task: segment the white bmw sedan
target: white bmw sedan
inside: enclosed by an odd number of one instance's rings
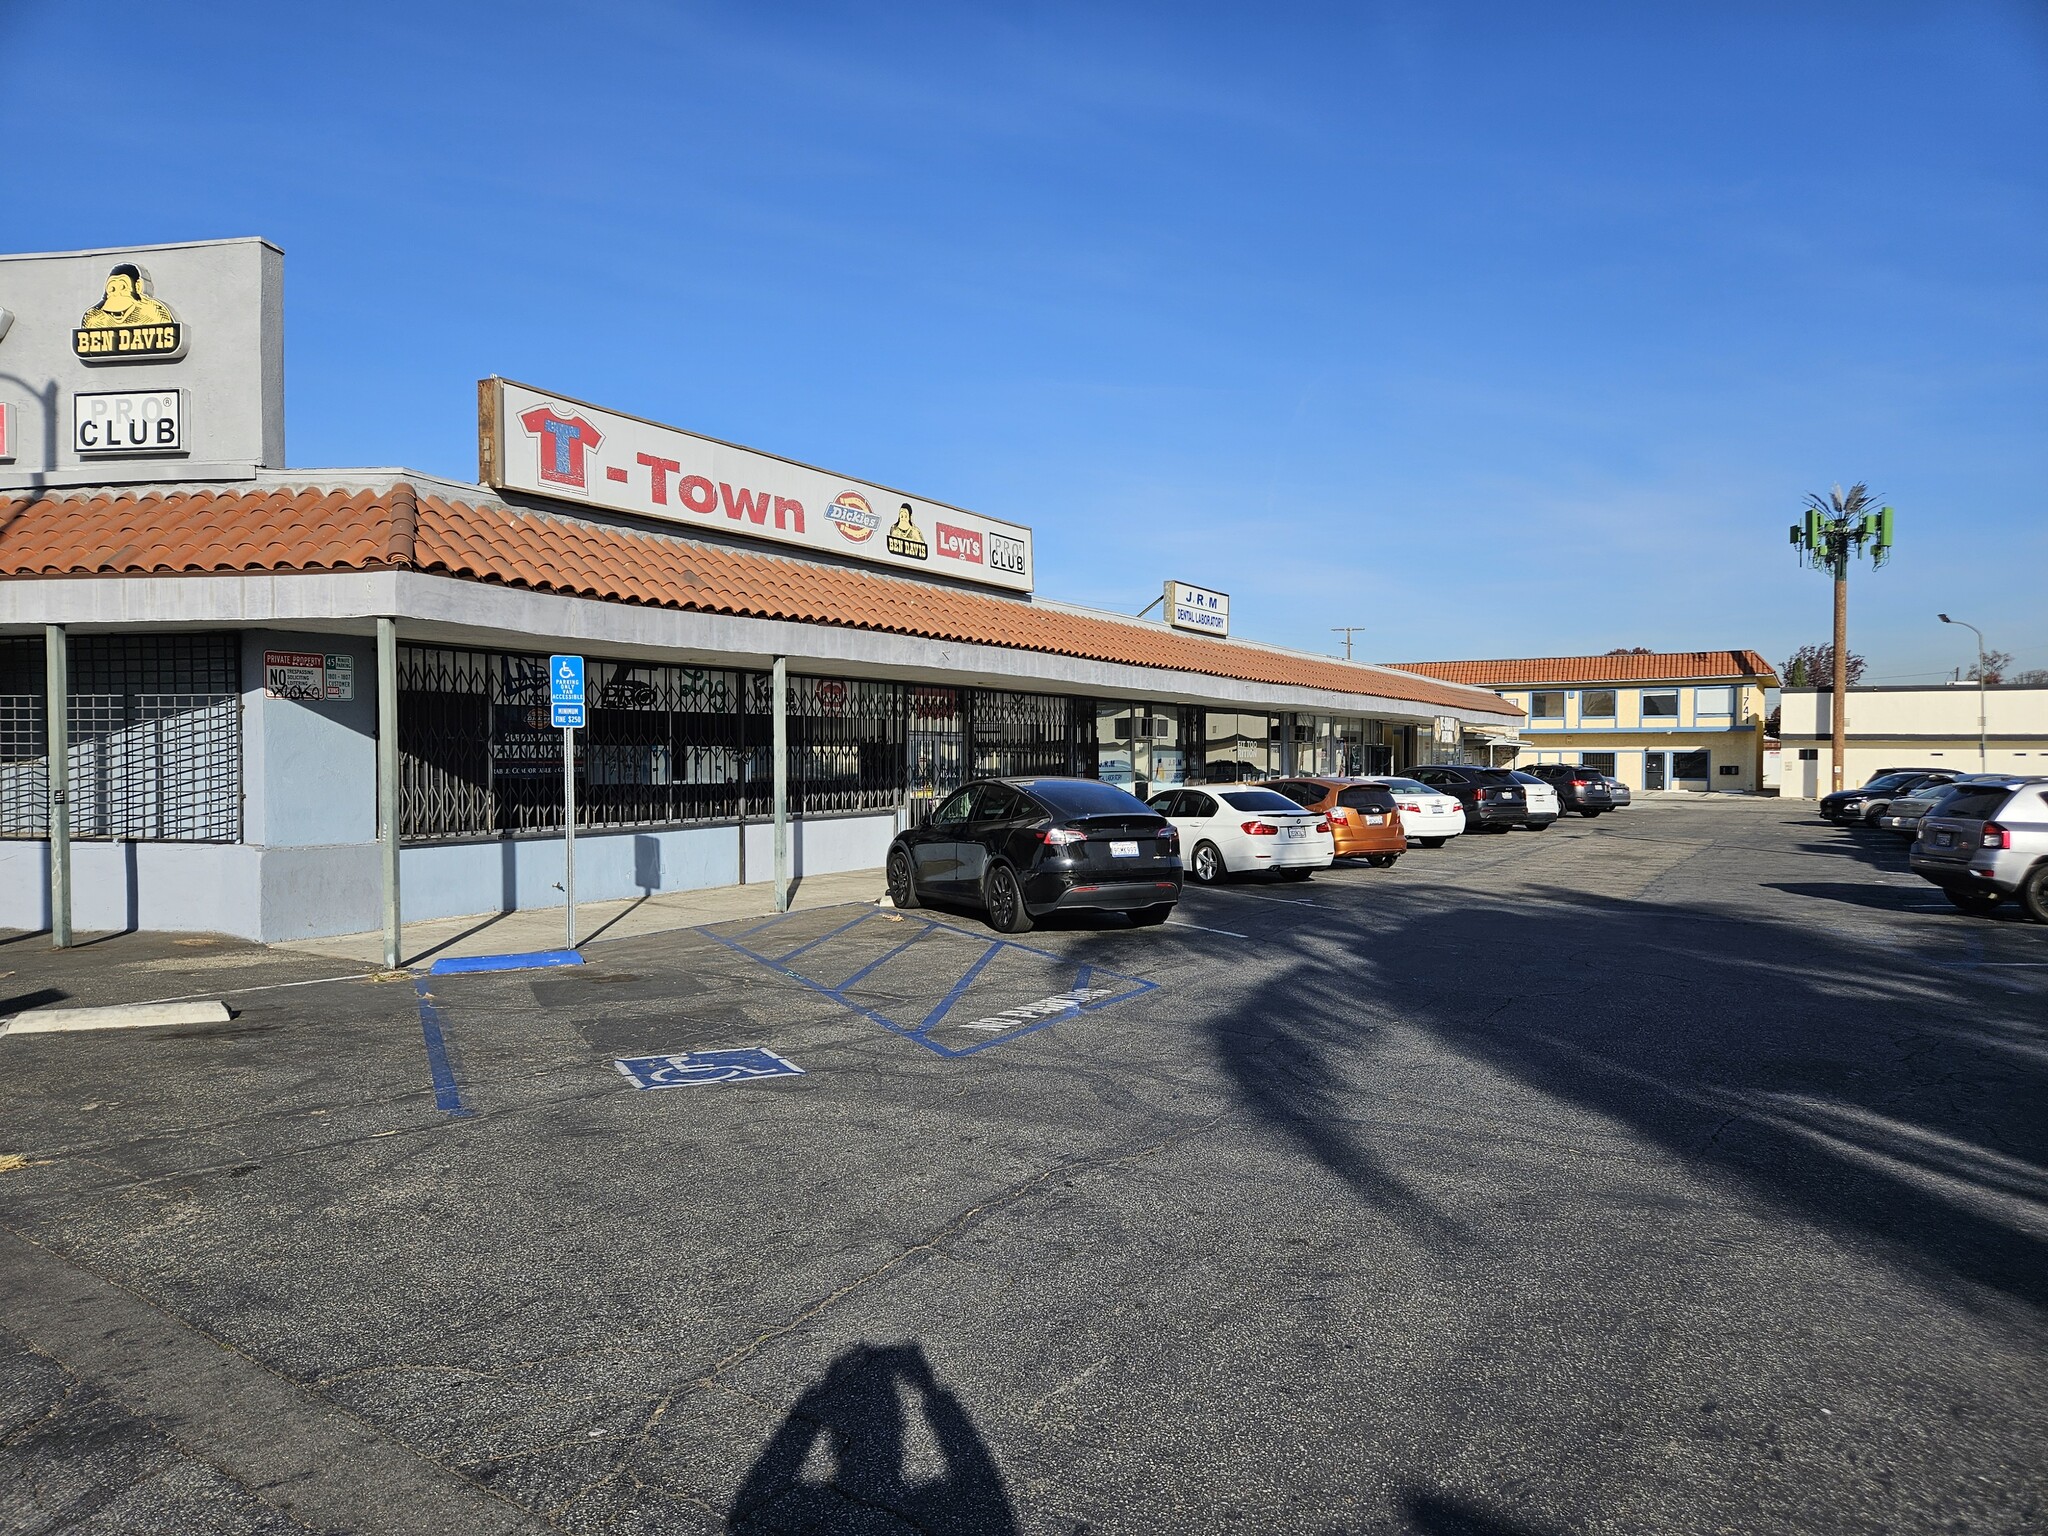
[[[1211,886],[1231,874],[1272,869],[1286,879],[1303,880],[1334,863],[1335,843],[1328,819],[1273,791],[1264,788],[1215,786],[1164,791],[1151,797],[1148,808],[1166,817],[1179,832],[1187,878]]]
[[[1441,848],[1449,838],[1461,835],[1467,829],[1463,806],[1455,796],[1446,795],[1407,777],[1383,776],[1366,781],[1386,787],[1393,795],[1400,813],[1404,830],[1410,844],[1428,848]]]

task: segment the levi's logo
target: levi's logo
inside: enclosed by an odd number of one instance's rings
[[[966,562],[980,564],[983,560],[983,547],[981,534],[939,522],[936,526],[936,543],[940,554]]]

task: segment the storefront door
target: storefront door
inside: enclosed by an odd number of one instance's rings
[[[1648,790],[1662,790],[1666,788],[1667,780],[1667,753],[1660,751],[1649,751],[1644,754],[1644,787]]]

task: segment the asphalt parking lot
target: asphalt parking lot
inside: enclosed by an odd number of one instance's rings
[[[1953,912],[1888,837],[1828,828],[1797,802],[1671,802],[1408,854],[1397,866],[1191,891],[1168,928],[1073,920],[1005,941],[966,915],[840,907],[595,944],[581,969],[373,980],[243,945],[129,936],[54,955],[35,937],[0,942],[0,1008],[208,993],[236,1007],[228,1025],[0,1038],[0,1525],[5,1532],[600,1531],[1539,1533],[2033,1531],[2047,1522],[2048,927]]]

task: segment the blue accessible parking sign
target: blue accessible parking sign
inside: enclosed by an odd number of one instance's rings
[[[582,728],[586,725],[585,704],[585,665],[583,656],[556,654],[549,658],[549,675],[551,722],[555,728]]]
[[[742,1081],[792,1075],[803,1075],[803,1069],[766,1048],[752,1047],[617,1059],[613,1065],[636,1087],[644,1090]]]

